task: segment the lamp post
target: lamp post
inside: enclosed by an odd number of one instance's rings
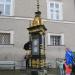
[[[39,10],[39,0],[37,0],[37,11],[35,12],[35,16],[33,21],[32,22],[31,26],[28,27],[30,28],[27,28],[29,32],[29,39],[30,43],[27,45],[29,50],[30,50],[29,64],[29,68],[31,69],[31,75],[37,75],[41,72],[40,71],[44,69],[46,61],[45,62],[46,57],[45,52],[45,31],[47,30],[42,21],[41,16],[41,12]]]
[[[29,32],[30,39],[31,43],[31,52],[30,56],[31,56],[30,60],[31,66],[30,65],[31,71],[31,75],[38,75],[41,69],[42,70],[43,70],[45,66],[45,61],[46,57],[45,52],[45,31],[47,30],[42,21],[41,16],[41,12],[39,10],[39,0],[37,0],[37,12],[35,12],[35,16],[31,26],[28,28],[27,28]]]

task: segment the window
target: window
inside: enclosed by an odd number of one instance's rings
[[[6,45],[13,44],[13,31],[8,31],[10,32],[6,31],[0,31],[0,45]]]
[[[57,46],[64,45],[64,35],[62,34],[56,34],[48,33],[48,45]]]
[[[53,20],[62,20],[63,19],[62,6],[62,2],[55,1],[51,1],[47,0],[47,18]]]
[[[12,7],[13,9],[13,5],[12,1],[14,0],[0,0],[0,15],[7,16],[12,16],[12,11],[13,13],[12,9],[13,11]]]
[[[50,36],[51,45],[56,45],[54,46],[58,45],[61,45],[61,41],[59,40],[61,40],[61,36],[52,36],[54,35]]]

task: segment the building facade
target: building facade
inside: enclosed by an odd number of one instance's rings
[[[17,60],[15,61],[20,61],[24,60],[25,53],[26,53],[24,49],[23,48],[24,44],[29,41],[29,34],[27,29],[32,23],[32,21],[35,15],[34,16],[34,12],[36,12],[36,0],[0,0],[0,61],[12,61]],[[75,0],[40,0],[40,11],[42,12],[41,17],[43,20],[43,22],[47,29],[46,34],[45,42],[46,48],[46,56],[47,62],[51,62],[51,63],[54,67],[55,62],[57,58],[64,58],[65,52],[65,48],[67,47],[71,49],[73,50],[71,51],[75,51],[75,29],[74,31],[75,25],[74,27],[75,23]]]

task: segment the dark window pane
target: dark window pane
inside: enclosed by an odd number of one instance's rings
[[[54,11],[57,13],[59,13],[59,10]]]
[[[55,8],[59,8],[59,4],[55,4]]]
[[[56,14],[56,19],[59,20],[59,14]]]
[[[54,9],[49,10],[51,11],[51,13],[55,12],[52,10]]]
[[[56,46],[61,45],[61,41],[60,43],[61,39],[61,36],[50,36],[50,41],[51,45],[52,45]]]
[[[54,3],[50,3],[50,8],[54,8]]]
[[[11,0],[6,0],[6,2],[11,2]]]
[[[0,44],[10,44],[10,33],[0,33]]]
[[[6,16],[10,15],[10,5],[6,5],[5,10],[5,15],[8,15]]]

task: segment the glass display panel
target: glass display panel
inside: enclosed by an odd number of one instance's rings
[[[32,45],[32,55],[39,55],[39,40],[40,39],[36,38],[34,40],[33,38]]]

